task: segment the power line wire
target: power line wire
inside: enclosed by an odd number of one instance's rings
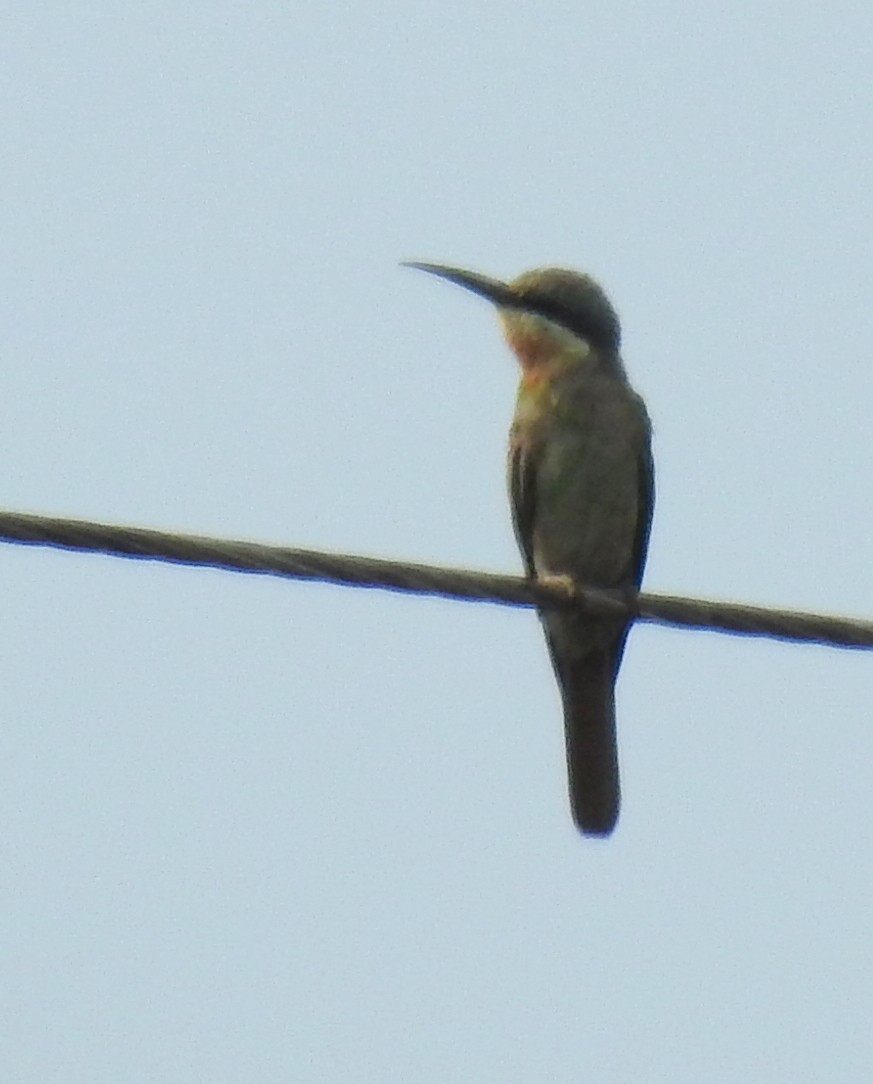
[[[74,520],[0,511],[0,541],[51,547],[283,577],[511,605],[577,607],[594,616],[624,616],[656,623],[738,634],[853,648],[873,648],[873,622],[832,616],[645,593],[638,596],[555,583],[537,583],[514,576],[290,548]]]

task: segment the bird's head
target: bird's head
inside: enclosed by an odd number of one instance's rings
[[[603,354],[617,357],[620,345],[620,324],[616,313],[605,293],[595,280],[585,274],[562,268],[545,268],[526,271],[508,283],[460,268],[428,263],[408,262],[403,264],[446,279],[491,301],[497,308],[504,335],[524,368],[531,368],[558,355],[585,355],[593,348]]]

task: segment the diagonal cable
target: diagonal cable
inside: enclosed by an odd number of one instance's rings
[[[873,647],[873,622],[855,619],[706,600],[642,593],[637,596],[588,588],[533,582],[514,576],[283,547],[83,521],[0,511],[0,541],[102,553],[118,556],[333,583],[511,605],[577,607],[594,616],[624,616],[662,624],[844,647]]]

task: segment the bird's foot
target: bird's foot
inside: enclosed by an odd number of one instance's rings
[[[538,576],[534,581],[537,587],[544,588],[550,595],[553,605],[557,594],[562,604],[575,604],[578,599],[575,581],[572,577],[566,574],[548,574]]]
[[[548,589],[564,592],[571,597],[575,591],[575,582],[573,578],[566,574],[548,574],[537,577],[536,583]]]

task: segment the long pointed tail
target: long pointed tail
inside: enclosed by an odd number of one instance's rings
[[[596,649],[582,657],[567,661],[560,669],[559,676],[563,695],[570,803],[574,820],[581,832],[587,835],[607,836],[611,833],[617,821],[620,803],[620,794],[614,699],[615,652]]]

